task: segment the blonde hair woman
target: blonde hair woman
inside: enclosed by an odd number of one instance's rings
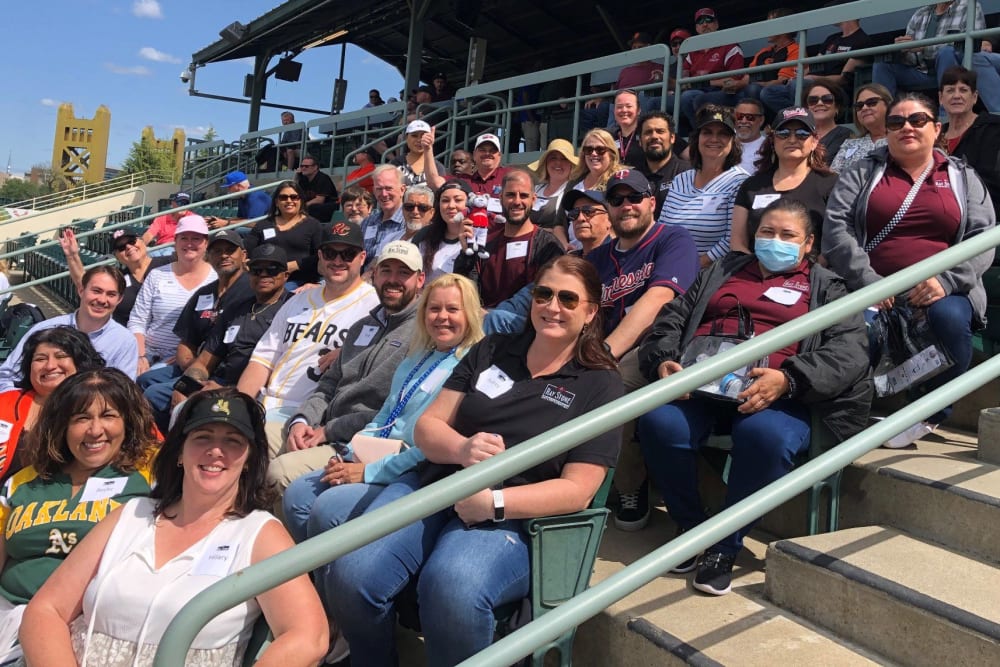
[[[592,129],[585,135],[581,144],[579,163],[571,175],[571,182],[574,183],[573,188],[581,191],[590,190],[604,191],[612,174],[622,167],[615,141],[611,134],[602,129]]]

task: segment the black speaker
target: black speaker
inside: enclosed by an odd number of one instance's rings
[[[334,86],[332,104],[332,112],[338,112],[342,111],[345,105],[345,101],[347,89],[347,80],[341,79],[335,79]]]
[[[275,68],[274,75],[276,79],[292,82],[298,82],[303,64],[290,59],[284,59],[279,62]]]

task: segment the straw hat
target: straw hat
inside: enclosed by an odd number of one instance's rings
[[[558,138],[551,141],[546,150],[538,160],[527,166],[532,170],[542,177],[541,168],[545,163],[549,155],[553,152],[557,152],[561,154],[576,167],[579,161],[575,153],[573,145],[565,139]]]

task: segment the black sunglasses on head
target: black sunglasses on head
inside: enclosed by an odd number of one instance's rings
[[[934,117],[924,112],[917,112],[907,116],[897,115],[893,115],[887,116],[885,122],[887,130],[894,131],[901,130],[907,122],[914,128],[921,128],[931,122],[935,121]]]
[[[328,261],[333,261],[340,257],[346,262],[351,262],[363,251],[360,248],[352,247],[340,250],[327,246],[322,246],[320,251],[324,259]]]
[[[533,300],[536,305],[548,305],[555,297],[560,305],[568,310],[575,310],[579,305],[581,301],[590,301],[585,299],[581,299],[580,295],[570,290],[560,290],[556,291],[551,288],[545,286],[535,285],[531,292]]]

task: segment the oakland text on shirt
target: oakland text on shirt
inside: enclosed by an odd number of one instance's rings
[[[81,502],[71,511],[67,510],[68,499],[44,501],[35,501],[12,509],[4,534],[5,538],[9,541],[11,536],[29,528],[56,522],[76,521],[92,523],[96,523],[103,519],[107,514],[122,504],[109,498],[104,499],[87,502]]]
[[[564,409],[568,409],[575,398],[576,394],[568,391],[563,387],[558,386],[551,384],[547,384],[543,390],[541,395],[541,399],[552,403]]]
[[[646,282],[652,274],[655,267],[653,262],[648,262],[637,270],[616,276],[611,282],[602,286],[602,295],[601,302],[603,306],[607,306],[633,292],[644,288]]]

